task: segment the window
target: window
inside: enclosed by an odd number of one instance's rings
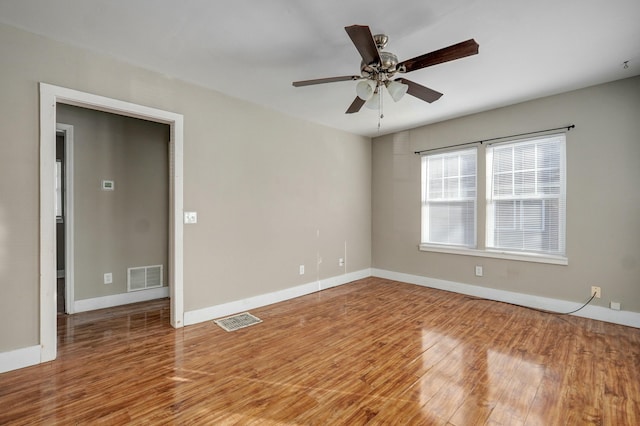
[[[567,264],[565,245],[566,219],[566,183],[565,134],[561,133],[485,145],[423,155],[422,160],[422,195],[421,250],[536,262],[559,264]],[[486,221],[477,225],[477,208],[486,212]],[[485,176],[479,189],[485,193],[478,193],[477,170],[482,170]]]
[[[477,191],[476,173],[477,165],[477,148],[462,150],[423,156],[422,161],[422,244],[430,244],[467,247],[472,248],[476,246],[476,225]]]
[[[486,247],[490,249],[559,255],[565,255],[565,207],[566,203],[565,176],[565,135],[561,134],[488,146],[486,151],[487,171],[487,209]]]

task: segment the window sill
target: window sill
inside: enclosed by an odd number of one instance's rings
[[[419,247],[420,251],[432,252],[481,257],[520,261],[538,263],[561,265],[568,265],[568,258],[561,256],[534,254],[527,254],[512,252],[489,250],[485,250],[437,246],[424,244],[420,244]]]

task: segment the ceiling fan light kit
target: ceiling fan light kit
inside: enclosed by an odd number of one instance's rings
[[[368,26],[358,25],[353,25],[344,28],[362,58],[360,69],[360,75],[343,76],[292,82],[295,87],[343,81],[359,81],[356,87],[356,98],[346,111],[347,114],[358,112],[363,105],[373,109],[381,109],[382,87],[386,87],[392,99],[397,102],[407,93],[426,102],[432,103],[441,97],[441,93],[404,78],[393,79],[397,73],[407,73],[438,64],[477,54],[480,46],[472,39],[443,48],[399,63],[395,54],[383,50],[388,42],[388,36],[383,34],[372,35]]]
[[[375,110],[379,109],[380,104],[381,100],[381,96],[379,91],[376,91],[370,99],[365,103],[365,107],[369,109]]]
[[[376,83],[372,80],[361,80],[356,86],[356,93],[358,97],[365,101],[371,99],[375,92],[376,88]]]
[[[397,102],[408,92],[409,86],[396,80],[390,81],[384,82],[390,95],[395,102]]]

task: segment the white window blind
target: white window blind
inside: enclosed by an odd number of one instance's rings
[[[486,151],[487,181],[487,219],[486,248],[556,255],[565,255],[565,225],[566,195],[565,134],[558,134],[488,146]]]
[[[476,247],[476,242],[477,150],[475,147],[449,152],[422,156],[422,244],[430,244],[468,247],[472,248]]]

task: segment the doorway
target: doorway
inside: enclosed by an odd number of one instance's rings
[[[57,273],[55,253],[56,235],[55,205],[56,131],[56,104],[62,103],[126,116],[170,125],[169,160],[169,274],[168,278],[170,295],[171,325],[176,328],[182,327],[184,314],[183,299],[183,225],[182,221],[183,207],[183,115],[117,100],[44,83],[40,83],[40,278],[40,330],[41,362],[53,360],[56,356],[56,283]]]
[[[65,132],[57,129],[56,134],[56,201],[55,205],[56,215],[56,291],[57,303],[56,312],[59,314],[67,313],[66,305],[65,268],[66,257],[65,253],[66,233],[66,201],[67,194],[65,182],[66,169],[65,142]]]
[[[55,204],[56,224],[56,281],[57,313],[65,313],[70,314],[74,313],[73,301],[74,297],[73,256],[74,250],[73,207],[73,161],[73,147],[74,129],[72,125],[56,123],[56,200]]]
[[[57,191],[56,205],[58,292],[58,314],[63,300],[62,283],[73,281],[74,296],[70,296],[66,312],[70,314],[117,306],[170,296],[168,282],[169,188],[169,153],[170,127],[165,124],[59,103],[56,107],[57,128],[63,123],[73,126],[72,156],[66,156],[62,139],[65,135],[59,131],[56,137],[57,175],[73,168],[73,193]],[[74,239],[66,238],[75,246],[64,255],[64,228],[74,231]],[[73,221],[67,219],[67,213],[72,213]],[[65,267],[65,257],[70,266]],[[63,200],[72,202],[66,206]]]

